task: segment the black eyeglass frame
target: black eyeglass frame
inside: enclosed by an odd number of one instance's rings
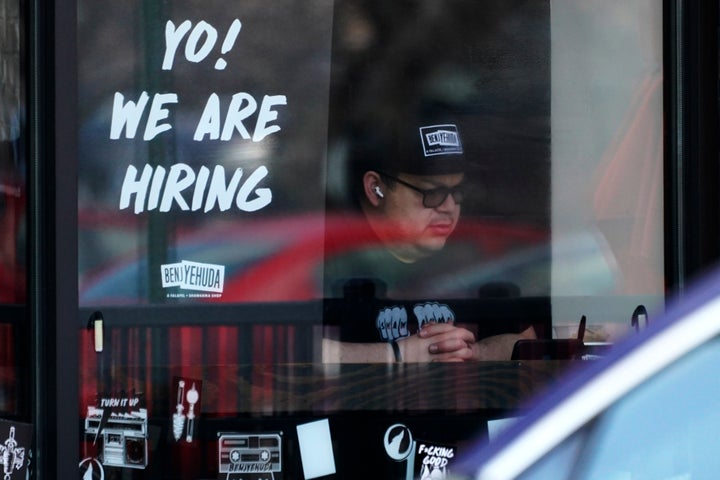
[[[386,172],[378,171],[381,176],[397,182],[419,193],[423,196],[423,206],[426,208],[436,208],[443,204],[449,195],[452,195],[454,202],[459,205],[463,202],[465,191],[465,185],[461,184],[451,187],[442,186],[430,189],[423,189],[394,176],[387,174]],[[440,201],[436,202],[430,202],[427,200],[434,195],[437,195]]]

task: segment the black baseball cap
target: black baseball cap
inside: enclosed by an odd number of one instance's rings
[[[457,123],[446,118],[403,123],[394,127],[386,127],[358,141],[365,143],[354,150],[354,154],[365,170],[374,170],[392,173],[405,173],[419,175],[433,175],[463,173],[469,168],[466,158],[461,132]]]

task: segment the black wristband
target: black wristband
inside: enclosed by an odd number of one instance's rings
[[[396,363],[397,362],[402,362],[402,357],[400,349],[398,344],[396,340],[392,340],[390,343],[392,347]]]

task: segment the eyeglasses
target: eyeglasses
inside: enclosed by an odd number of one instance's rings
[[[449,195],[452,195],[453,199],[456,204],[461,204],[464,197],[464,185],[460,184],[453,187],[447,187],[443,186],[430,189],[422,189],[398,178],[383,172],[378,172],[383,176],[395,181],[423,195],[423,206],[427,208],[436,208],[443,204]]]

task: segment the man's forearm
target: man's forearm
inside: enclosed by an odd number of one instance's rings
[[[518,334],[504,334],[486,338],[476,342],[471,333],[464,329],[445,324],[430,325],[428,330],[397,341],[403,362],[453,361],[462,360],[509,360],[514,345],[517,340],[537,337],[532,327]],[[344,342],[323,338],[322,359],[324,363],[392,363],[396,361],[392,346],[388,342],[366,343]]]
[[[534,339],[536,336],[534,329],[531,327],[518,334],[502,334],[481,339],[473,347],[475,354],[474,356],[476,360],[485,360],[489,361],[506,360],[510,360],[515,343],[519,340],[524,339]]]
[[[323,338],[322,357],[323,363],[371,363],[394,362],[395,360],[391,344],[382,342],[374,343],[356,343],[344,342]]]

